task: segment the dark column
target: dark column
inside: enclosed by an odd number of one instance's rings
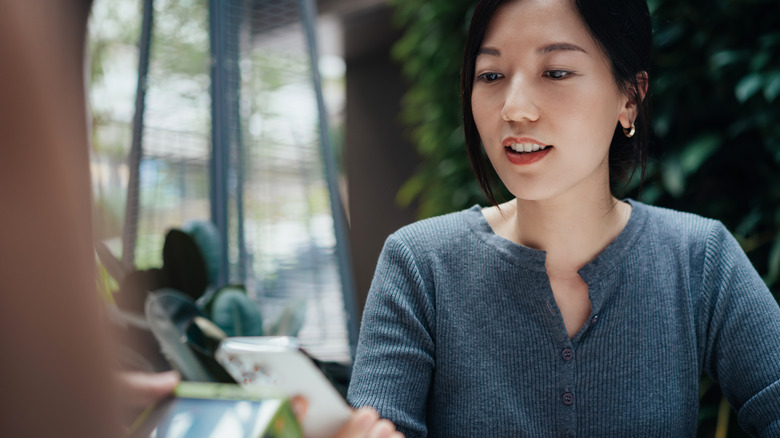
[[[346,146],[351,238],[357,306],[357,312],[361,315],[379,254],[385,239],[392,232],[415,219],[414,207],[400,208],[395,201],[396,194],[401,185],[411,176],[419,160],[400,122],[400,100],[406,90],[398,63],[391,59],[390,50],[400,33],[390,23],[391,10],[385,6],[376,6],[344,16],[343,24],[347,70],[346,77],[347,90],[346,113]]]
[[[142,30],[139,45],[139,60],[137,90],[133,123],[133,133],[131,149],[128,157],[129,175],[122,243],[122,263],[127,270],[135,269],[135,248],[137,236],[140,204],[140,165],[143,153],[143,136],[145,103],[148,75],[154,13],[153,0],[145,0],[143,6]]]

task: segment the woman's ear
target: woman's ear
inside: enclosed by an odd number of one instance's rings
[[[646,96],[649,86],[649,77],[646,71],[642,71],[636,74],[636,80],[637,86],[636,95],[637,105],[643,101]]]
[[[636,74],[636,84],[629,84],[629,88],[625,106],[621,111],[619,115],[618,120],[622,127],[629,129],[636,119],[637,115],[637,108],[645,98],[649,87],[649,78],[647,72],[643,71]]]

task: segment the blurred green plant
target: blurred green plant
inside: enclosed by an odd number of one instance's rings
[[[694,0],[688,1],[648,0],[654,20],[655,64],[650,73],[654,113],[653,152],[642,192],[637,180],[632,181],[626,194],[649,203],[720,219],[734,234],[776,297],[780,296],[780,94],[780,28],[777,24],[780,4],[774,0]],[[403,34],[392,50],[410,84],[402,103],[402,118],[423,162],[396,197],[403,206],[418,201],[420,218],[436,215],[486,202],[470,172],[460,125],[459,96],[460,61],[473,0],[392,0],[397,25],[403,28]],[[717,385],[703,385],[699,436],[725,436],[745,436],[734,417],[720,415],[722,397]]]
[[[649,3],[656,21],[654,93],[656,143],[658,147],[656,164],[648,179],[646,199],[650,202],[719,219],[732,231],[776,296],[780,290],[780,127],[780,30],[776,19],[780,14],[780,4],[773,1],[720,1],[703,3],[697,8],[689,2],[654,0]]]
[[[462,51],[473,1],[459,0],[436,0],[421,2],[410,0],[391,0],[396,9],[395,20],[399,26],[405,26],[404,33],[393,49],[393,56],[401,62],[403,73],[411,85],[402,102],[402,121],[409,127],[411,138],[423,160],[416,173],[400,189],[397,198],[400,203],[407,205],[416,200],[419,205],[419,216],[426,217],[462,208],[483,200],[472,175],[466,155],[460,120],[459,97],[459,76]]]

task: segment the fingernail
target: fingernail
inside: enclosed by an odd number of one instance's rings
[[[292,409],[294,414],[299,420],[301,419],[303,414],[301,404],[294,401],[292,401],[291,406]]]
[[[361,407],[358,411],[357,425],[366,430],[374,423],[378,417],[378,415],[374,409],[370,407]]]
[[[390,438],[392,433],[394,432],[394,428],[392,424],[387,420],[381,420],[374,428],[371,432],[371,438]]]

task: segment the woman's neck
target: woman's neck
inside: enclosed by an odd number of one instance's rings
[[[546,266],[550,275],[571,275],[591,261],[616,239],[627,223],[631,212],[631,206],[608,194],[601,197],[585,197],[539,201],[513,200],[502,205],[500,213],[496,209],[485,215],[496,233],[521,245],[547,252]]]

